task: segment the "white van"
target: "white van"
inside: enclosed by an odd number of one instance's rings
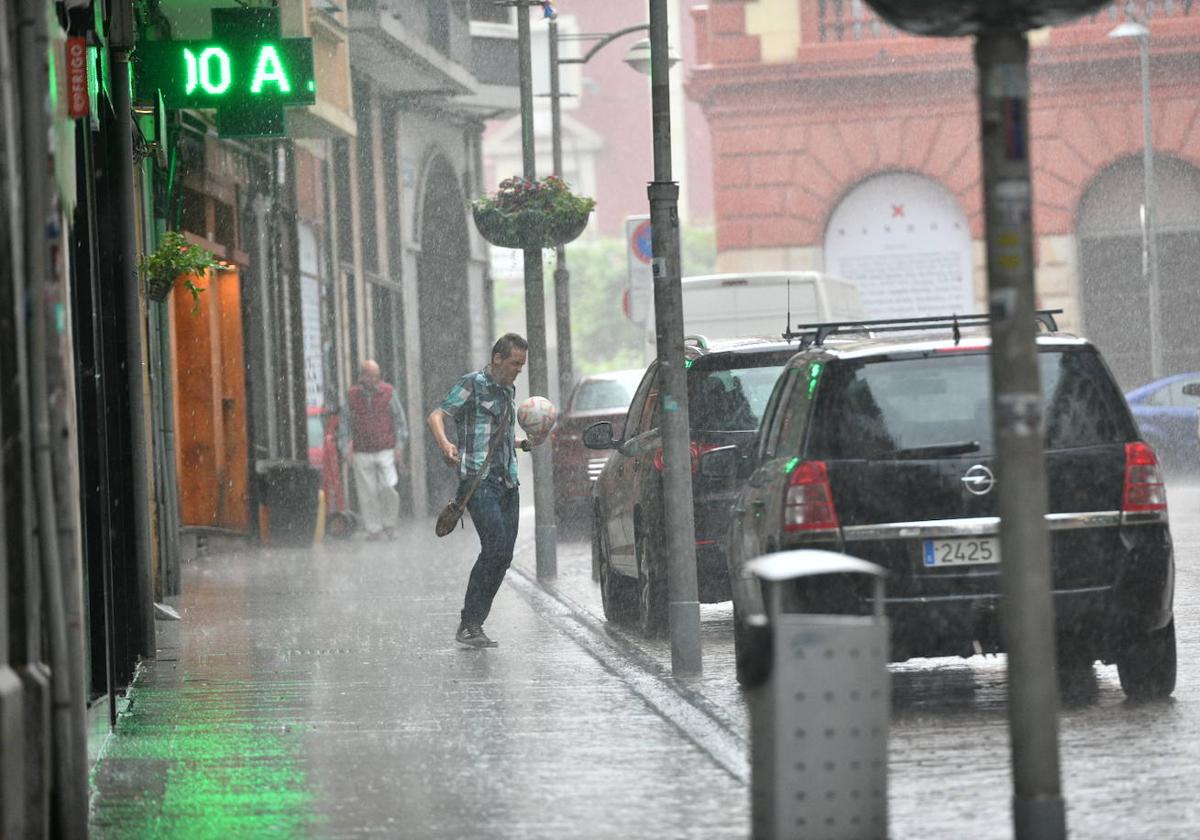
[[[863,317],[857,286],[853,282],[814,271],[736,273],[686,277],[681,280],[685,334],[702,334],[708,338],[732,338],[763,335],[780,335],[797,324],[855,320]]]
[[[789,326],[814,323],[852,321],[864,318],[857,287],[852,281],[815,271],[776,271],[719,274],[684,277],[681,282],[685,335],[701,335],[708,339],[718,339],[757,336],[781,336]],[[647,322],[646,351],[648,360],[656,357],[654,321],[651,317]]]

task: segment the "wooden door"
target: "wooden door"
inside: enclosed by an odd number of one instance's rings
[[[204,288],[197,303],[181,283],[172,291],[171,306],[177,470],[182,524],[223,528],[244,533],[249,530],[250,517],[248,493],[249,476],[244,359],[239,271],[232,269],[208,273],[205,279],[196,283]]]

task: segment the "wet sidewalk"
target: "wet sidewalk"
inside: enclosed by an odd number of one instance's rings
[[[320,551],[248,549],[200,558],[184,567],[179,623],[166,627],[160,659],[146,665],[93,772],[92,836],[104,838],[210,837],[609,838],[740,838],[748,834],[748,794],[735,741],[705,746],[689,736],[687,702],[647,703],[645,693],[664,690],[652,676],[607,660],[568,609],[515,569],[500,591],[486,629],[501,645],[493,650],[467,650],[453,642],[465,582],[478,545],[471,525],[440,541],[424,521],[407,529],[396,543],[328,542]],[[524,519],[517,567],[532,568],[532,520]],[[588,575],[588,571],[562,567],[560,576]]]

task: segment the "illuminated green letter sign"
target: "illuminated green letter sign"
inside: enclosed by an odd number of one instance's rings
[[[278,8],[224,8],[212,10],[214,36],[208,40],[166,41],[142,41],[136,46],[138,100],[153,102],[158,91],[168,109],[216,109],[219,132],[224,136],[268,136],[286,133],[283,108],[314,104],[316,91],[311,38],[280,38]]]

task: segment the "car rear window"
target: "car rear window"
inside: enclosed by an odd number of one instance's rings
[[[827,366],[818,400],[812,458],[915,458],[994,453],[989,355],[972,353],[841,362]],[[1039,364],[1047,449],[1060,449],[1129,441],[1136,436],[1120,393],[1095,351],[1040,351]]]
[[[688,372],[688,392],[690,427],[697,431],[757,431],[764,409],[783,366],[785,359],[772,357],[762,366],[714,369],[692,367]]]
[[[628,408],[634,392],[643,374],[639,373],[629,378],[588,380],[581,383],[572,404],[572,411],[616,410]]]

